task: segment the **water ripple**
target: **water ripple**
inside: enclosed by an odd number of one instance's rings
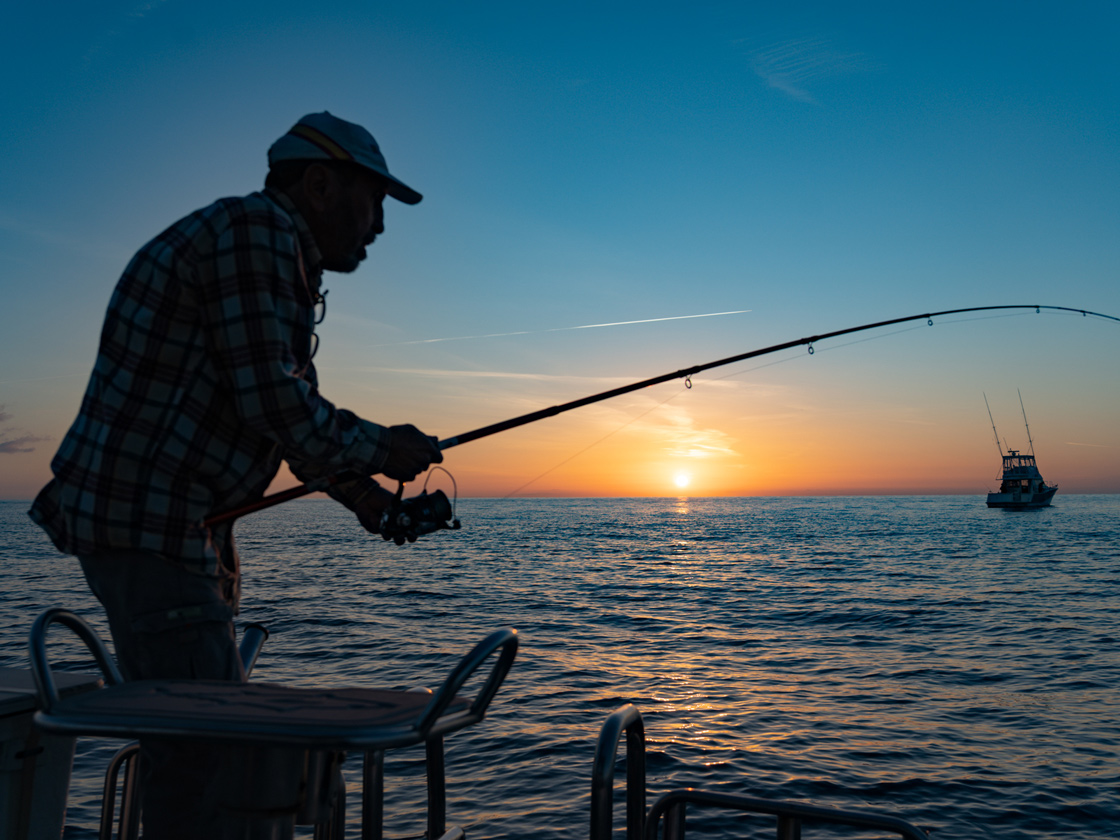
[[[1070,496],[1034,516],[1007,515],[966,496],[897,499],[460,500],[464,530],[399,548],[362,533],[344,510],[327,501],[300,501],[246,518],[236,526],[246,575],[243,621],[261,621],[272,630],[254,678],[303,685],[435,686],[475,641],[499,625],[519,627],[523,641],[517,664],[484,723],[448,738],[449,812],[474,840],[535,836],[547,840],[586,837],[591,762],[598,728],[610,710],[636,702],[646,720],[650,798],[682,785],[888,812],[934,830],[941,840],[980,836],[1027,840],[1113,837],[1120,812],[1120,571],[1120,499]],[[105,627],[72,559],[59,556],[24,516],[25,504],[1,502],[0,666],[26,667],[25,636],[32,617],[45,606],[68,605]],[[424,807],[423,751],[402,749],[388,755],[388,836],[418,836]],[[84,740],[79,747],[66,838],[95,837],[101,775],[115,745]],[[772,834],[772,823],[702,808],[689,813],[690,836],[740,837],[752,826]],[[347,769],[351,802],[357,802],[360,762]]]

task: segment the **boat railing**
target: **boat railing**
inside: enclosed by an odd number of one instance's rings
[[[890,815],[819,806],[808,803],[775,800],[736,794],[720,793],[687,788],[673,790],[660,796],[646,814],[646,796],[645,739],[643,717],[635,706],[627,704],[611,714],[603,724],[596,749],[592,777],[590,840],[610,840],[612,834],[614,773],[620,736],[625,731],[627,743],[626,762],[627,840],[657,840],[660,823],[664,820],[663,840],[684,840],[686,831],[686,811],[688,806],[726,809],[776,817],[776,840],[800,840],[803,824],[820,824],[892,832],[907,840],[929,840],[927,832],[902,819]]]
[[[658,825],[663,816],[666,820],[663,840],[683,840],[685,833],[685,809],[687,805],[706,806],[776,816],[776,840],[800,840],[803,823],[819,823],[892,832],[908,840],[928,840],[929,836],[927,832],[901,819],[892,816],[845,810],[802,803],[759,798],[736,794],[719,793],[685,788],[671,791],[661,796],[653,805],[646,820],[645,840],[657,840]]]
[[[819,806],[811,803],[774,800],[739,794],[680,788],[661,795],[647,813],[645,725],[640,711],[629,703],[613,711],[602,724],[592,766],[589,840],[611,840],[613,834],[615,777],[620,741],[625,734],[626,840],[657,840],[660,829],[664,840],[685,840],[687,808],[717,808],[776,817],[776,840],[800,840],[804,824],[821,824],[891,832],[907,840],[929,840],[927,832],[893,815]],[[455,711],[433,701],[428,706],[441,709],[436,718],[426,721],[430,728],[410,740],[409,744],[430,737],[426,758],[429,791],[427,837],[442,840],[466,840],[462,829],[444,827],[445,802],[442,734],[481,719],[513,660],[517,642],[516,631],[508,630],[494,632],[462,660],[432,701],[446,690],[456,693],[467,677],[497,650],[502,652],[477,697],[485,698],[477,704],[465,700]],[[43,709],[35,715],[41,726],[60,701],[46,656],[43,636],[48,622],[63,623],[77,633],[91,650],[110,687],[121,684],[120,674],[106,648],[82,620],[63,610],[50,610],[37,621],[31,639],[32,663]],[[118,838],[135,838],[139,821],[135,785],[136,747],[129,745],[114,758],[107,781],[104,801],[111,803],[116,799],[116,779],[121,767],[127,768]],[[363,781],[362,840],[378,840],[381,836],[381,800],[384,746],[369,744]],[[345,822],[344,800],[339,796],[334,813],[301,825],[315,824],[315,840],[342,838]],[[241,656],[250,670],[267,632],[254,626],[242,641]],[[111,838],[113,824],[112,803],[103,814],[101,838]],[[386,747],[405,742],[398,739],[385,741]],[[108,735],[125,734],[110,726]],[[55,715],[66,715],[65,707]]]
[[[612,831],[614,774],[620,736],[625,733],[627,746],[626,799],[627,840],[641,840],[644,828],[646,793],[646,773],[644,723],[639,710],[630,703],[614,711],[602,725],[593,762],[591,799],[590,840],[610,840]]]

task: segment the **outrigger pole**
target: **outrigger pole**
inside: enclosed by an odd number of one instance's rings
[[[994,434],[998,449],[1002,459],[1003,455],[1003,451],[992,415],[990,411],[990,407],[986,398],[986,393],[983,394],[986,407],[988,411]]]
[[[1029,447],[1031,456],[1034,456],[1033,447],[1033,441],[1030,434],[1029,425],[1021,396],[1021,391],[1017,389],[1025,426],[1028,436]]]
[[[1070,307],[1039,305],[1003,305],[964,308],[925,313],[871,323],[803,338],[778,344],[672,372],[488,425],[438,442],[439,449],[444,450],[588,405],[676,379],[684,379],[691,388],[690,378],[699,372],[792,348],[806,345],[812,355],[815,343],[831,338],[926,318],[932,327],[934,317],[993,310],[1034,309],[1038,314],[1042,309],[1072,312],[1118,321],[1118,317]],[[257,501],[206,519],[203,524],[209,527],[315,492],[323,491],[336,484],[359,479],[361,474],[354,472],[345,472],[266,496]]]

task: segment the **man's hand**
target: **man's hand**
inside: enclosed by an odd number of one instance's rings
[[[361,525],[371,533],[380,534],[379,527],[383,512],[392,504],[395,498],[395,494],[385,488],[379,487],[367,493],[355,504],[355,512]]]
[[[380,473],[391,479],[402,482],[409,482],[434,463],[441,463],[443,459],[438,446],[438,439],[424,434],[413,425],[390,426],[391,440],[388,455]]]

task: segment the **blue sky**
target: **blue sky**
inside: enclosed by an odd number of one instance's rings
[[[111,287],[134,249],[179,217],[221,196],[247,193],[261,186],[267,146],[305,112],[325,110],[366,125],[380,140],[392,170],[426,196],[418,207],[388,206],[386,232],[359,273],[328,277],[329,309],[319,360],[324,390],[334,401],[382,423],[412,422],[442,437],[619,384],[797,337],[933,309],[1040,302],[1120,314],[1120,14],[1114,4],[392,3],[223,2],[30,3],[8,12],[1,53],[5,118],[0,133],[0,347],[7,362],[0,383],[0,497],[27,498],[47,479],[47,462],[77,409]],[[738,375],[656,406],[674,392],[645,395],[466,447],[447,460],[467,492],[501,495],[551,469],[539,491],[590,493],[642,470],[611,451],[666,453],[685,439],[726,455],[720,492],[885,491],[924,486],[906,460],[916,450],[944,452],[946,488],[968,493],[990,480],[994,455],[982,392],[1009,438],[1020,425],[1016,388],[1023,391],[1042,464],[1084,488],[1120,492],[1120,324],[1031,315],[938,326]],[[843,450],[867,463],[898,465],[845,484],[853,466],[845,459],[800,485],[761,481],[763,460],[798,472]],[[648,319],[590,331],[560,328]],[[741,310],[740,314],[676,320],[655,319]]]

